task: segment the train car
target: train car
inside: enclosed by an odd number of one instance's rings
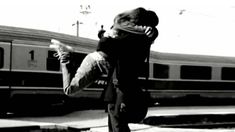
[[[55,51],[54,51],[48,47],[51,43],[51,39],[57,39],[65,43],[75,47],[78,65],[80,63],[87,53],[94,51],[97,45],[97,41],[90,39],[63,34],[46,31],[13,27],[4,26],[0,26],[0,93],[0,111],[4,112],[9,105],[13,105],[17,104],[20,100],[26,102],[31,102],[35,100],[38,101],[34,103],[47,103],[64,99],[65,96],[63,92],[62,85],[62,77],[60,65],[59,60],[54,55]],[[99,95],[94,92],[89,92],[88,90],[87,95],[92,94],[92,96]],[[92,85],[98,87],[100,85]]]
[[[194,101],[200,101],[200,99],[209,99],[206,101],[217,101],[213,99],[218,99],[230,101],[235,98],[235,57],[212,56],[204,55],[175,54],[171,53],[166,53],[152,52],[150,62],[150,69],[149,90],[153,98],[160,100],[169,100],[174,101],[179,100],[187,102]]]
[[[97,40],[79,37],[58,33],[40,30],[20,28],[16,27],[0,26],[0,106],[0,112],[5,112],[9,105],[16,105],[20,100],[27,102],[36,100],[36,103],[47,103],[61,101],[68,98],[63,92],[62,85],[62,77],[60,64],[58,59],[54,55],[55,51],[49,48],[52,39],[57,39],[64,43],[74,47],[76,51],[76,65],[78,66],[86,55],[87,54],[95,50],[97,44]],[[150,55],[149,74],[149,78],[147,82],[143,73],[139,78],[142,86],[150,92],[151,97],[154,101],[171,100],[175,100],[182,98],[193,97],[197,99],[201,98],[222,99],[235,99],[235,57],[207,56],[201,55],[178,54],[154,52],[152,51]],[[106,84],[105,78],[100,78],[100,80],[89,87],[84,89],[81,94],[78,95],[74,98],[89,98],[100,99],[103,89]],[[189,101],[184,99],[181,101]]]

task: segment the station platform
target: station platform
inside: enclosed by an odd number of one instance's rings
[[[10,132],[14,131],[21,132],[50,132],[50,130],[54,132],[86,132],[108,132],[107,123],[107,113],[104,112],[104,110],[88,110],[84,111],[78,111],[64,115],[60,116],[44,117],[13,117],[5,119],[0,119],[0,132]],[[173,118],[177,120],[177,117],[185,116],[190,115],[192,120],[193,120],[194,116],[201,115],[231,115],[235,116],[235,106],[208,106],[198,107],[153,107],[149,108],[148,115],[147,113],[146,119],[150,117],[156,117]],[[150,125],[141,123],[137,124],[131,123],[129,124],[131,131],[136,132],[184,132],[235,132],[235,128],[218,128],[214,129],[208,128],[185,128],[163,127],[155,125]]]

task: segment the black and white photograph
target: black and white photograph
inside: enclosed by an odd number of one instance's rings
[[[0,0],[1,7],[0,12],[0,132],[235,132],[235,0],[230,0]]]

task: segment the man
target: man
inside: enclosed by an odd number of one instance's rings
[[[106,31],[105,32],[104,27],[105,26],[101,25],[101,28],[98,33],[98,38],[101,39]]]
[[[138,81],[139,71],[144,68],[144,63],[148,56],[150,49],[151,45],[159,33],[155,27],[158,23],[158,17],[154,12],[146,10],[143,8],[137,8],[120,14],[115,17],[114,22],[112,29],[116,32],[115,41],[118,46],[116,47],[117,53],[117,62],[115,67],[116,71],[114,76],[115,80],[112,84],[111,82],[109,86],[106,90],[105,99],[108,103],[109,132],[129,132],[130,130],[128,126],[128,122],[137,122],[144,118],[147,112],[144,105],[149,102],[144,102],[143,94],[142,90],[139,86]]]

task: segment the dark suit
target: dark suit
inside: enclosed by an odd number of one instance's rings
[[[135,111],[140,108],[135,105],[142,101],[140,95],[142,90],[139,86],[138,81],[139,71],[144,67],[142,67],[149,52],[150,43],[144,35],[139,35],[129,34],[124,36],[120,37],[115,40],[118,45],[117,49],[118,51],[116,70],[116,77],[118,81],[114,86],[111,82],[105,91],[105,101],[108,101],[109,105],[108,104],[109,120],[109,132],[129,132],[130,130],[127,123],[131,122],[131,118],[139,115],[135,115]],[[122,103],[126,105],[125,111],[120,111]]]

